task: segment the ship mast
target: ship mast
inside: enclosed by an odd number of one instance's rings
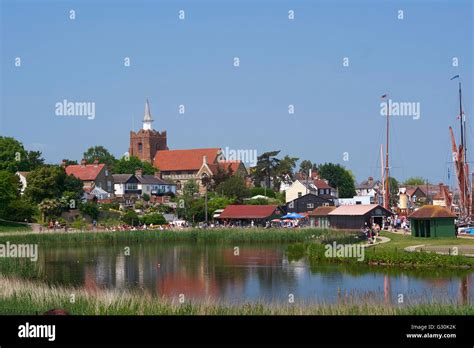
[[[390,193],[389,176],[390,178],[389,169],[389,128],[390,124],[389,119],[390,114],[389,109],[390,108],[388,96],[386,94],[382,96],[382,99],[386,99],[387,106],[386,119],[386,147],[385,166],[385,170],[384,177],[385,181],[384,188],[384,208],[390,210]]]

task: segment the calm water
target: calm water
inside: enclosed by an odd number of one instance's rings
[[[90,290],[102,288],[129,289],[141,289],[155,295],[176,298],[183,293],[187,299],[217,299],[231,303],[259,300],[288,303],[289,295],[293,294],[296,302],[303,301],[337,303],[346,296],[362,301],[373,299],[396,303],[398,294],[403,294],[405,302],[450,301],[465,303],[474,301],[473,290],[474,274],[464,271],[442,271],[438,270],[418,271],[389,270],[375,267],[319,264],[310,266],[306,259],[289,260],[285,245],[239,245],[240,256],[234,255],[234,246],[189,244],[167,242],[130,245],[130,256],[124,256],[124,246],[59,247],[40,252],[39,262],[46,272],[49,281],[65,285],[83,286]]]

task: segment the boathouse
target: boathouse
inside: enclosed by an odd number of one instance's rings
[[[456,215],[446,208],[439,206],[429,205],[425,205],[413,212],[409,217],[411,229],[411,235],[415,237],[423,237],[427,238],[442,237],[456,237],[455,221]]]
[[[373,223],[379,224],[381,227],[385,218],[392,215],[392,212],[377,204],[368,204],[366,205],[351,205],[341,206],[328,213],[329,221],[331,228],[343,229],[360,230],[367,223],[368,227]]]
[[[330,226],[328,214],[337,208],[334,206],[321,206],[316,208],[310,212],[308,214],[310,225],[311,227],[322,228],[329,228]]]
[[[246,226],[250,225],[257,226],[265,226],[266,222],[275,218],[279,218],[283,213],[282,209],[277,205],[228,205],[217,219],[219,219],[222,223],[240,226]]]

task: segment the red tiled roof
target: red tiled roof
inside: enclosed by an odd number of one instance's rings
[[[328,189],[333,188],[330,185],[323,180],[321,179],[314,179],[313,182],[315,186],[319,189]]]
[[[154,166],[161,171],[170,171],[193,170],[198,170],[201,168],[203,161],[203,156],[207,156],[207,163],[214,163],[220,151],[220,148],[205,148],[201,149],[175,150],[163,150],[157,152],[154,161]]]
[[[236,161],[232,160],[226,160],[224,161],[220,161],[216,164],[210,163],[208,163],[208,165],[213,174],[216,174],[217,172],[218,167],[225,171],[226,172],[230,169],[232,170],[232,174],[235,174],[239,168],[242,162],[240,160]]]
[[[248,219],[253,218],[258,219],[265,218],[269,217],[275,213],[275,210],[279,207],[276,205],[228,205],[220,215],[219,218],[222,219]]]
[[[105,164],[89,164],[85,165],[68,165],[65,169],[67,175],[72,175],[79,179],[83,181],[91,181],[95,180],[100,172],[104,168]]]
[[[456,216],[455,214],[450,211],[446,208],[440,206],[426,205],[418,209],[410,215],[407,217],[412,218],[455,218]]]

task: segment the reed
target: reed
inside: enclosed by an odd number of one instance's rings
[[[355,303],[350,301],[338,304],[310,303],[302,304],[284,304],[259,302],[230,305],[208,299],[201,302],[188,302],[181,304],[178,300],[152,297],[147,293],[139,291],[96,290],[91,292],[81,288],[68,288],[56,286],[51,286],[41,283],[0,276],[0,314],[30,315],[43,313],[52,308],[59,308],[67,310],[71,315],[474,315],[474,307],[453,302],[406,305],[402,306],[376,302]],[[75,302],[71,303],[71,294],[74,294]]]

